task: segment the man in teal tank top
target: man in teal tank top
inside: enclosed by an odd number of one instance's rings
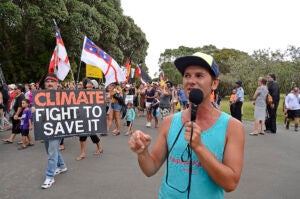
[[[210,95],[213,90],[217,89],[219,82],[219,69],[212,56],[198,52],[190,56],[179,57],[174,61],[175,65],[182,75],[185,94],[188,98],[192,89],[199,89],[203,94],[203,100],[197,107],[195,121],[191,121],[191,114],[192,106],[185,110],[165,118],[160,128],[155,143],[150,151],[148,148],[151,142],[151,137],[147,134],[138,130],[134,132],[128,142],[131,150],[137,154],[139,164],[141,169],[147,177],[155,174],[166,160],[165,171],[157,198],[164,199],[182,199],[186,198],[195,199],[201,198],[214,199],[224,198],[224,191],[229,192],[235,190],[238,184],[241,174],[243,166],[244,148],[245,139],[244,134],[244,128],[241,122],[225,113],[214,108],[210,102]]]

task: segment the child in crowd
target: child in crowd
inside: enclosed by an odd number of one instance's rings
[[[22,150],[27,148],[27,146],[32,146],[34,145],[33,140],[29,133],[29,130],[32,130],[32,114],[30,108],[29,109],[30,102],[28,99],[24,99],[23,101],[22,99],[22,108],[23,108],[21,120],[21,124],[20,126],[22,138],[22,145],[17,149]],[[27,145],[26,141],[26,137],[28,138],[29,144]]]
[[[132,102],[128,102],[127,105],[127,109],[126,113],[125,118],[127,122],[127,126],[128,128],[126,134],[125,132],[126,137],[127,135],[131,135],[133,131],[132,127],[134,119],[135,119],[135,112],[133,107],[133,103]]]
[[[159,92],[156,91],[154,95],[154,98],[151,105],[152,113],[153,116],[155,121],[155,128],[158,128],[158,124],[159,108],[159,102],[160,104],[159,97]]]

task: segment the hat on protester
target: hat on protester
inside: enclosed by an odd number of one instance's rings
[[[132,86],[130,84],[126,84],[126,86],[124,87],[130,88]]]
[[[91,80],[91,81],[94,87],[94,88],[98,89],[99,87],[99,86],[98,82],[94,79]]]
[[[14,84],[10,84],[7,86],[11,89],[17,88],[16,87],[16,85]]]
[[[183,75],[186,68],[187,67],[193,65],[199,66],[208,69],[212,76],[217,77],[219,76],[219,68],[212,56],[199,52],[197,52],[190,56],[185,56],[177,58],[174,62],[175,65],[181,74]]]
[[[236,82],[235,83],[241,86],[242,85],[242,81],[240,80],[239,80]]]
[[[35,83],[33,82],[29,84],[31,85],[29,86],[35,85]]]
[[[58,82],[59,81],[57,76],[55,75],[57,74],[52,73],[48,73],[45,78],[45,81],[50,80]]]

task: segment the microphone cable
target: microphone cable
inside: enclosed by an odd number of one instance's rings
[[[169,173],[169,158],[170,154],[178,140],[179,137],[181,133],[185,123],[183,123],[173,143],[170,148],[170,150],[167,150],[167,154],[166,171],[166,184],[171,188],[181,193],[183,193],[187,192],[187,199],[189,199],[190,195],[191,184],[192,174],[192,149],[188,143],[184,151],[182,152],[181,157],[181,161],[184,162],[189,162],[189,167],[188,182],[187,186],[185,189],[181,189],[177,188],[169,183],[168,181]],[[192,122],[191,133],[190,140],[190,144],[192,143],[193,129],[194,122]],[[184,158],[184,155],[187,150],[187,159]]]

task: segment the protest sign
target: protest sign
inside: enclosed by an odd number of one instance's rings
[[[129,102],[133,103],[134,95],[126,95],[125,102],[126,106],[128,102]]]
[[[35,110],[33,114],[34,122],[34,130],[35,140],[46,140],[58,138],[62,138],[72,136],[84,136],[99,133],[107,133],[105,95],[105,90],[39,90],[33,92],[33,101]]]

